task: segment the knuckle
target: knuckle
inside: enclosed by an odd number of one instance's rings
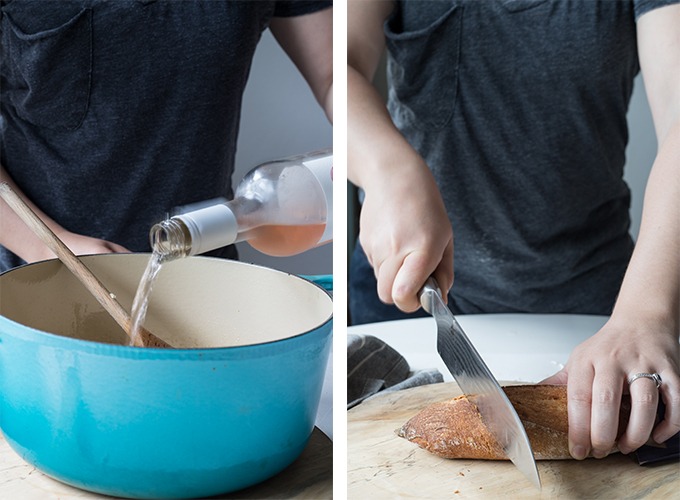
[[[577,408],[589,407],[592,402],[592,394],[590,391],[582,390],[577,390],[570,394],[568,398],[570,405]]]
[[[419,306],[418,302],[414,294],[408,292],[404,290],[396,290],[392,292],[392,298],[396,306],[400,309],[405,312],[414,312]]]
[[[667,420],[669,426],[676,431],[680,431],[680,412],[673,414],[670,418],[665,419]]]
[[[614,444],[614,440],[606,438],[598,437],[594,437],[591,442],[593,450],[599,450],[607,452],[613,448]]]
[[[646,443],[647,440],[648,439],[640,436],[639,437],[633,436],[634,437],[629,437],[625,440],[625,444],[629,449],[634,450],[638,449],[640,447]]]
[[[652,407],[652,406],[656,407],[657,403],[657,395],[652,393],[645,392],[641,394],[637,394],[633,400],[632,398],[632,403],[637,406],[642,407]]]
[[[392,295],[396,302],[403,302],[408,301],[410,302],[414,300],[417,292],[417,287],[412,280],[402,279],[396,280],[395,278],[395,283],[393,284]]]
[[[379,299],[384,303],[388,304],[392,304],[391,287],[383,280],[378,279],[377,291]]]
[[[675,392],[669,397],[664,399],[667,407],[676,408],[678,409],[677,413],[678,415],[678,419],[680,419],[680,392]]]
[[[378,296],[381,302],[385,303],[386,304],[393,304],[393,301],[391,295],[383,289],[379,288],[378,291]]]
[[[590,433],[590,429],[587,425],[575,424],[569,423],[569,435],[570,439],[576,443],[583,445],[591,445]]]
[[[610,390],[605,389],[598,392],[596,396],[595,401],[601,405],[610,405],[614,403],[618,399],[614,392]]]
[[[616,426],[607,425],[609,426],[600,427],[592,429],[590,438],[593,450],[597,450],[602,453],[607,453],[613,449],[616,439]]]

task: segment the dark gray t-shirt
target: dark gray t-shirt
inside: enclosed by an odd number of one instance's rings
[[[230,195],[242,96],[257,43],[273,17],[305,14],[329,6],[331,2],[253,1],[77,0],[73,1],[15,0],[1,3],[1,36],[0,101],[1,105],[0,158],[3,166],[31,200],[68,230],[121,244],[134,251],[149,251],[148,234],[150,227],[177,206]],[[0,271],[21,263],[19,259],[0,246]],[[232,248],[220,250],[223,256],[235,256]]]
[[[576,1],[528,0],[452,0],[436,2],[400,2],[385,26],[388,47],[389,109],[398,128],[427,161],[440,187],[454,231],[455,284],[452,293],[452,310],[465,313],[508,311],[610,313],[634,245],[628,232],[630,192],[622,177],[628,136],[626,115],[635,77],[639,70],[635,19],[649,10],[678,0]]]

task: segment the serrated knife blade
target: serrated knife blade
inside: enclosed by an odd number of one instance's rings
[[[426,311],[434,317],[437,325],[437,351],[464,394],[475,397],[475,402],[485,424],[503,448],[507,456],[528,479],[540,490],[541,484],[537,467],[528,437],[517,413],[497,381],[449,309],[443,302],[439,288],[434,278],[430,277],[419,294],[421,304]]]

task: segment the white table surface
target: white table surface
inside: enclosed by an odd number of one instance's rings
[[[461,326],[497,380],[536,383],[553,374],[563,367],[574,347],[597,332],[606,322],[607,316],[554,314],[545,315],[525,314],[480,314],[476,315],[460,315],[456,317]],[[371,335],[382,340],[404,356],[413,371],[421,369],[436,368],[443,374],[445,382],[454,380],[436,351],[436,326],[434,318],[423,318],[375,323],[348,327],[348,334]]]

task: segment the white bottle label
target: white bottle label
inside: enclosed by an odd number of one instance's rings
[[[235,215],[226,204],[220,203],[174,217],[183,221],[187,227],[191,236],[191,250],[190,255],[200,254],[214,249],[223,247],[233,243],[237,239],[238,229]]]
[[[319,240],[319,244],[325,243],[333,239],[333,189],[332,166],[333,155],[323,157],[303,162],[316,177],[322,188],[325,196],[326,204],[326,224],[324,232]]]

